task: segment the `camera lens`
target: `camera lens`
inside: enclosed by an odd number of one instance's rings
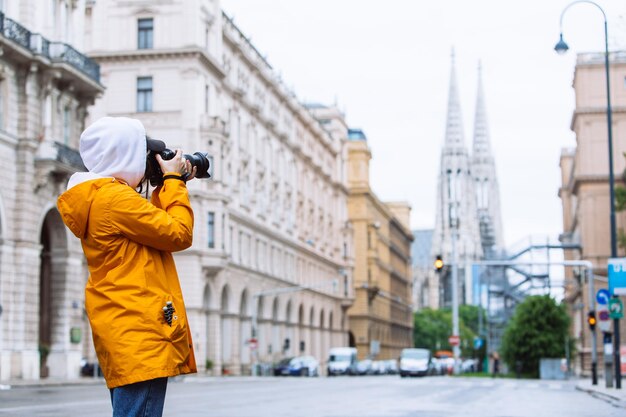
[[[196,178],[210,178],[209,170],[210,168],[210,164],[207,153],[196,152],[192,155],[187,154],[183,155],[186,159],[190,161],[191,165],[197,168],[196,174]]]

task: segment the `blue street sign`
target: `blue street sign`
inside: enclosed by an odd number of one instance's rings
[[[610,258],[608,262],[608,269],[609,291],[611,295],[626,295],[626,258]]]
[[[473,345],[475,350],[479,350],[482,347],[483,343],[483,339],[479,337],[475,337],[473,340]]]
[[[610,292],[606,289],[601,289],[597,292],[596,299],[597,303],[601,305],[607,305],[611,297]]]

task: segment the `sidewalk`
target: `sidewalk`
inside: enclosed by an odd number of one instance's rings
[[[592,395],[614,404],[614,405],[626,408],[626,388],[623,380],[621,389],[610,388],[606,388],[604,379],[598,379],[598,385],[591,385],[591,378],[586,379],[582,379],[576,383],[576,389],[582,391],[587,392]]]
[[[81,377],[74,379],[48,378],[36,380],[22,380],[20,379],[4,381],[0,382],[0,390],[4,390],[29,387],[49,387],[87,385],[105,385],[104,378]]]

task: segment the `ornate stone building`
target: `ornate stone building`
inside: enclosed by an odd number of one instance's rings
[[[6,161],[0,188],[0,381],[17,378],[37,379],[41,376],[75,377],[79,375],[80,361],[88,339],[87,324],[83,311],[84,285],[87,277],[80,244],[64,226],[56,209],[56,198],[64,188],[69,174],[84,167],[76,151],[79,133],[83,130],[88,107],[104,90],[100,82],[98,65],[83,54],[82,33],[85,11],[85,1],[54,0],[43,2],[35,0],[3,0],[0,5],[0,150]]]
[[[349,187],[348,209],[349,218],[354,230],[354,304],[348,311],[350,327],[349,345],[357,348],[359,358],[395,359],[399,356],[402,348],[413,346],[412,331],[413,321],[411,300],[413,287],[411,279],[411,244],[413,237],[410,231],[410,206],[403,202],[381,202],[370,187],[369,176],[369,162],[372,156],[368,146],[366,137],[361,129],[350,129],[346,123],[343,114],[336,107],[313,104],[308,106],[320,123],[334,137],[344,139],[343,160],[347,162],[345,168]]]
[[[413,346],[413,327],[411,255],[410,251],[413,238],[409,225],[410,207],[407,203],[394,202],[386,203],[380,201],[371,188],[369,180],[369,162],[372,156],[365,136],[360,130],[353,130],[349,132],[348,155],[348,185],[351,193],[348,202],[349,216],[354,228],[354,244],[355,258],[354,275],[355,303],[349,310],[351,338],[351,345],[357,346],[359,358],[395,359],[400,356],[401,350]]]
[[[607,261],[611,254],[608,149],[608,136],[606,112],[606,79],[603,53],[578,54],[574,75],[575,106],[570,127],[576,134],[576,147],[562,150],[560,161],[562,183],[559,192],[563,208],[563,233],[559,239],[564,243],[580,244],[581,250],[565,251],[565,260],[582,259],[591,261],[594,265],[594,275],[607,277]],[[566,267],[565,301],[570,305],[569,311],[572,318],[572,335],[577,342],[577,357],[573,364],[577,372],[591,373],[591,335],[586,322],[586,315],[589,310],[588,299],[588,288],[580,272]],[[626,50],[610,54],[611,97],[613,114],[613,161],[616,187],[624,186],[622,174],[626,167],[624,155],[626,151]],[[617,211],[617,232],[623,234],[626,223],[626,214]],[[602,373],[602,332],[598,331],[598,368]],[[595,279],[595,291],[606,286],[606,280]],[[621,335],[626,334],[626,320],[621,320]],[[617,256],[624,256],[624,246],[619,246]],[[622,346],[626,346],[626,338],[622,336]]]
[[[199,365],[212,365],[217,373],[246,374],[255,362],[267,363],[290,355],[311,354],[324,363],[329,347],[348,345],[348,318],[345,310],[352,302],[352,235],[347,212],[348,191],[342,151],[345,139],[330,134],[279,80],[274,70],[234,23],[221,10],[217,0],[166,2],[98,0],[87,7],[86,42],[90,54],[102,66],[102,82],[108,91],[93,109],[93,118],[106,115],[140,118],[151,136],[165,141],[171,148],[180,147],[189,153],[196,151],[208,152],[213,158],[213,179],[188,183],[195,215],[194,245],[176,256]]]

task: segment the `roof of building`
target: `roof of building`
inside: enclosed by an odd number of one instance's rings
[[[362,129],[351,128],[349,129],[348,130],[348,139],[351,140],[362,140],[366,142],[367,138]]]

